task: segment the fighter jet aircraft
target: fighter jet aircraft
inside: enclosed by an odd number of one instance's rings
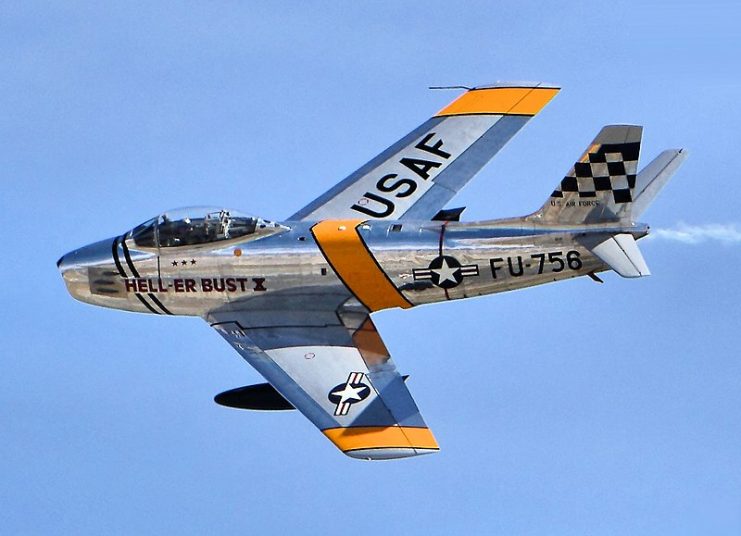
[[[639,173],[637,168],[642,132],[640,126],[606,125],[537,211],[524,217],[460,223],[461,209],[444,209],[445,205],[559,90],[546,84],[500,84],[470,89],[441,111],[285,221],[271,221],[223,208],[195,208],[167,211],[122,234],[67,253],[57,263],[70,294],[77,299],[95,305],[150,314],[199,316],[207,321],[268,383],[238,388],[216,395],[216,402],[230,407],[265,410],[298,409],[336,446],[350,457],[375,460],[413,456],[438,451],[438,444],[419,411],[370,317],[377,311],[473,297],[584,276],[599,280],[597,273],[611,269],[624,277],[644,277],[650,272],[635,242],[649,233],[647,225],[635,222],[685,158],[684,150],[666,150]]]

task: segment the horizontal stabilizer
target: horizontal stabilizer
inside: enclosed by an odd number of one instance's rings
[[[592,252],[617,273],[623,277],[630,278],[643,277],[651,274],[633,236],[627,233],[622,233],[614,235],[592,248]]]

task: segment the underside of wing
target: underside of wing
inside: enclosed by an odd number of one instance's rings
[[[430,219],[535,115],[556,95],[558,88],[540,83],[505,83],[470,89],[434,116],[291,217],[290,220],[359,219]]]
[[[211,312],[206,319],[250,364],[260,372],[282,397],[314,423],[338,448],[351,457],[366,459],[387,459],[413,456],[438,451],[438,446],[395,366],[366,309],[343,293],[315,295],[309,288],[304,293],[292,291],[290,296],[277,293],[259,300],[252,300],[237,310]]]

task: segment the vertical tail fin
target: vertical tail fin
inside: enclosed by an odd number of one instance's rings
[[[573,224],[594,223],[610,221],[619,221],[628,217],[636,185],[638,160],[642,135],[642,127],[629,125],[610,125],[604,127],[580,158],[561,181],[559,186],[540,210],[527,218],[544,223]]]
[[[631,217],[635,219],[639,218],[649,205],[655,198],[685,159],[687,155],[687,151],[683,149],[671,149],[664,151],[645,167],[641,171],[637,176],[635,192],[631,210]]]
[[[608,266],[623,277],[643,277],[651,274],[635,241],[646,233],[637,234],[630,231],[629,225],[642,214],[685,159],[687,154],[683,149],[665,150],[638,174],[637,169],[643,127],[626,125],[610,125],[604,127],[545,203],[537,212],[525,217],[527,221],[553,225],[614,223],[628,227],[625,232],[609,233],[598,232],[583,239],[584,245]]]
[[[686,158],[688,152],[682,148],[665,150],[637,174],[637,169],[643,127],[626,125],[610,125],[604,127],[578,161],[573,166],[547,201],[538,211],[526,217],[527,220],[550,224],[575,224],[634,221],[644,212]]]

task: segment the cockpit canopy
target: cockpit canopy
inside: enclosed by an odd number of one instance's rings
[[[169,211],[136,227],[129,233],[138,247],[146,248],[192,246],[241,238],[246,240],[260,238],[288,229],[282,225],[255,217],[245,215],[233,210],[208,207],[191,207]]]

